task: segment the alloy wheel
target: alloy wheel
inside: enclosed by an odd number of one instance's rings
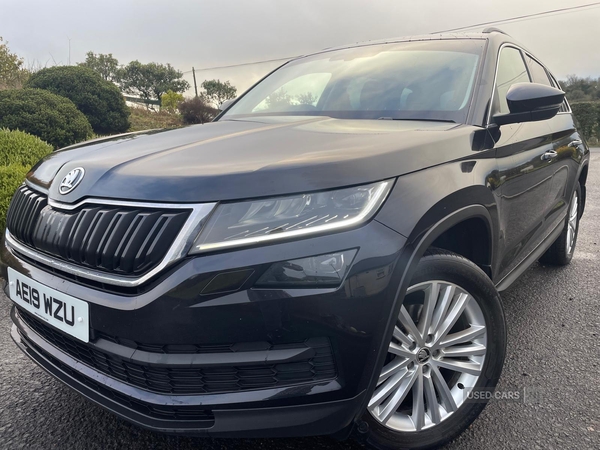
[[[368,407],[370,414],[383,425],[395,431],[414,432],[430,428],[445,420],[458,410],[467,398],[479,379],[486,355],[487,331],[484,316],[481,308],[473,296],[456,284],[438,280],[419,283],[409,288],[399,314],[386,359]]]

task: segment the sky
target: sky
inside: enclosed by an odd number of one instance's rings
[[[0,35],[9,42],[10,49],[24,58],[28,67],[41,67],[69,63],[69,38],[71,64],[84,61],[86,52],[111,53],[124,65],[130,61],[169,63],[185,73],[185,78],[192,84],[191,68],[195,66],[198,84],[207,79],[230,80],[240,93],[283,62],[276,62],[216,70],[199,70],[205,68],[306,54],[329,47],[370,40],[427,33],[559,8],[588,4],[594,0],[412,0],[106,0],[0,0]],[[574,12],[497,25],[519,41],[545,63],[560,80],[569,74],[598,77],[600,73],[600,6]]]

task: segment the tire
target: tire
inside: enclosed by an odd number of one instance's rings
[[[542,256],[540,262],[553,265],[568,265],[572,260],[575,250],[579,227],[579,219],[581,215],[581,188],[578,182],[569,204],[567,216],[565,219],[565,224],[562,232],[556,240]]]
[[[480,268],[462,256],[444,250],[432,249],[427,252],[420,261],[404,300],[383,368],[376,372],[381,375],[363,418],[370,428],[365,440],[372,448],[389,450],[435,448],[453,439],[469,426],[483,410],[500,377],[506,351],[506,333],[504,313],[500,297],[491,280]],[[468,357],[454,357],[450,353],[460,347],[461,352],[469,353]],[[453,311],[461,311],[454,325],[451,319]],[[387,394],[388,388],[399,384],[397,390]],[[399,371],[388,377],[388,373],[395,367]],[[460,370],[448,369],[457,365],[462,365]],[[441,380],[446,383],[447,390],[442,387]],[[408,319],[412,319],[413,334]],[[394,410],[395,403],[404,395]],[[465,365],[470,373],[463,372]],[[469,329],[461,335],[456,333]],[[412,335],[419,335],[417,340]]]

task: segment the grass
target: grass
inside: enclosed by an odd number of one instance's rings
[[[129,119],[131,124],[129,131],[140,131],[149,129],[164,128],[176,128],[182,126],[183,124],[180,114],[171,113],[164,110],[160,111],[153,111],[145,108],[131,107],[131,114]]]

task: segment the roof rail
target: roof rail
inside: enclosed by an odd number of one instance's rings
[[[496,32],[509,36],[508,33],[507,33],[500,29],[496,27],[487,27],[481,32],[484,33],[489,33]]]

